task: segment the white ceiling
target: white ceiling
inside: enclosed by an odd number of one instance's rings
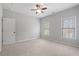
[[[16,12],[22,13],[33,16],[39,18],[41,18],[52,14],[63,10],[66,9],[73,7],[77,5],[79,4],[77,3],[44,3],[44,4],[47,8],[48,9],[43,12],[45,13],[39,14],[38,15],[34,12],[36,11],[31,11],[31,10],[35,5],[37,3],[6,3],[2,4],[4,9],[8,9]]]

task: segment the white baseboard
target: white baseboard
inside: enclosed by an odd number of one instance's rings
[[[13,44],[23,42],[31,40],[40,39],[38,38],[33,38],[29,39],[17,40],[15,42],[11,43],[3,44],[4,45]]]
[[[26,39],[24,40],[17,40],[16,43],[23,42],[31,40],[35,40],[33,39]]]

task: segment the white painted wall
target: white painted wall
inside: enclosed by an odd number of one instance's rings
[[[2,7],[0,3],[0,50],[1,52],[2,40],[2,20],[1,22],[2,18]]]
[[[28,16],[28,15],[15,12],[14,12],[10,10],[3,9],[4,13],[3,11],[3,17],[6,18],[11,18],[16,19],[16,37],[17,41],[19,41],[26,40],[39,38],[40,30],[40,23],[39,19],[35,18],[36,17]]]

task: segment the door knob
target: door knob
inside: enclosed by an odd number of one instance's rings
[[[15,33],[17,32],[12,32]]]

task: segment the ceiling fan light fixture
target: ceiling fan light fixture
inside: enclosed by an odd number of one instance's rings
[[[36,10],[37,13],[41,13],[41,10]]]
[[[36,12],[36,14],[40,13],[38,14],[42,13],[44,13],[42,12],[48,8],[43,5],[45,4],[40,5],[42,4],[36,4],[34,8],[30,10],[32,10]]]

